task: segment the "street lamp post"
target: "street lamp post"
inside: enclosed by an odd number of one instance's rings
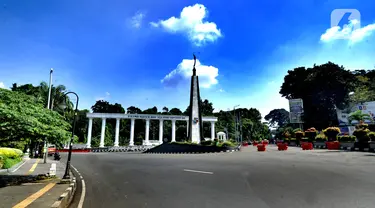
[[[50,103],[51,99],[52,85],[52,80],[53,68],[51,68],[50,71],[49,87],[48,92],[48,96],[47,109],[51,109]],[[44,153],[43,155],[44,165],[47,161],[48,148],[47,145],[47,138],[45,138],[44,141]]]
[[[77,98],[75,107],[74,116],[73,124],[72,129],[72,134],[69,145],[69,150],[68,157],[66,165],[65,173],[64,174],[63,179],[70,179],[70,168],[71,158],[72,150],[72,146],[74,135],[75,128],[77,115],[78,108],[79,96],[74,92],[68,92],[64,94],[65,98],[65,102],[66,104],[67,95],[70,94],[74,94],[76,97]]]

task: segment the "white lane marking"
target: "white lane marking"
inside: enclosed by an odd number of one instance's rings
[[[78,174],[81,179],[82,186],[82,190],[80,200],[78,205],[77,208],[82,208],[83,206],[84,201],[85,197],[86,189],[85,182],[82,176],[74,166],[71,167],[78,173]]]
[[[82,178],[81,183],[82,181],[82,191],[80,200],[77,208],[81,208],[83,207],[83,203],[84,201],[86,189],[85,184],[85,182]]]
[[[15,172],[23,166],[27,161],[26,159],[22,164],[12,171],[10,172],[14,173]]]
[[[183,171],[190,172],[198,173],[209,174],[213,174],[213,172],[209,172],[196,170],[184,169],[183,170]]]

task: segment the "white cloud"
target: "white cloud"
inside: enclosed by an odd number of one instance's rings
[[[131,26],[135,28],[139,29],[142,25],[143,20],[146,15],[146,14],[141,12],[137,12],[131,19],[130,22]]]
[[[105,96],[110,96],[110,93],[108,92],[104,93],[107,95]]]
[[[0,82],[0,88],[6,89],[6,87],[4,83],[2,82]]]
[[[358,25],[361,23],[359,21],[354,19],[355,20],[350,20],[349,24],[346,25],[342,28],[338,26],[332,27],[328,29],[327,29],[325,33],[321,35],[320,40],[324,42],[330,42],[339,39],[348,39],[351,44],[358,43],[356,42],[361,42],[364,38],[370,36],[375,30],[375,24],[370,24],[364,27],[362,27],[358,29],[354,29],[354,26]]]
[[[177,66],[177,68],[172,71],[161,80],[162,83],[168,86],[174,87],[178,85],[181,81],[185,80],[189,80],[192,75],[192,68],[194,64],[194,60],[192,59],[183,59],[181,63]],[[214,85],[218,84],[218,80],[216,79],[218,75],[218,68],[201,64],[199,60],[197,60],[196,63],[196,72],[197,76],[199,76],[200,87],[205,88],[209,88]]]
[[[225,90],[223,89],[219,89],[218,92],[225,92]]]
[[[157,22],[151,22],[150,24],[154,27],[162,27],[167,31],[171,33],[183,33],[187,34],[189,38],[195,45],[200,46],[207,42],[212,42],[216,41],[220,37],[222,37],[222,33],[217,27],[216,23],[212,22],[204,21],[208,16],[208,12],[205,6],[201,4],[194,4],[196,5],[186,7],[182,10],[179,17],[171,17],[165,20],[160,20]]]

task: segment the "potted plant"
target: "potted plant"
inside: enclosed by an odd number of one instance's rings
[[[325,146],[325,142],[326,143],[328,139],[327,138],[323,132],[320,132],[315,138],[314,145],[317,146]]]
[[[328,140],[326,143],[327,149],[331,150],[335,150],[340,149],[340,144],[337,140],[337,136],[341,133],[340,129],[337,127],[329,127],[324,130],[323,131]]]
[[[262,144],[258,144],[257,146],[257,150],[260,151],[265,151],[266,149],[266,145]]]
[[[296,140],[296,145],[299,145],[301,142],[305,134],[304,133],[301,129],[296,129],[296,131],[294,132]]]
[[[357,141],[354,146],[362,150],[366,148],[369,148],[369,144],[370,138],[368,134],[370,133],[370,130],[368,129],[368,125],[361,121],[356,127],[355,131],[353,133],[354,137],[355,135],[357,139]]]
[[[340,142],[340,146],[344,148],[344,149],[353,148],[354,146],[355,140],[356,142],[356,138],[355,136],[343,135],[338,137],[338,141]]]
[[[284,140],[286,143],[290,144],[290,140],[291,134],[290,135],[289,131],[285,131],[283,134]]]
[[[269,144],[269,141],[266,139],[265,138],[262,142],[262,144],[267,145]]]
[[[357,140],[356,144],[355,142],[355,147],[358,147],[360,149],[369,148],[369,142],[370,138],[368,134],[370,133],[370,131],[369,129],[361,128],[357,128],[353,133],[354,136],[356,136]]]
[[[288,149],[288,144],[286,143],[278,143],[277,146],[279,151],[284,151]]]

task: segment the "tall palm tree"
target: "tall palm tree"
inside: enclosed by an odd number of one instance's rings
[[[64,85],[60,85],[56,86],[56,87],[52,85],[51,94],[51,109],[63,114],[64,110],[62,106],[66,104],[68,108],[72,108],[73,106],[72,102],[68,99],[70,98],[65,98],[66,88]],[[43,99],[44,101],[46,107],[47,105],[48,99],[49,87],[47,83],[45,82],[41,82],[39,86],[39,95],[45,99]]]

